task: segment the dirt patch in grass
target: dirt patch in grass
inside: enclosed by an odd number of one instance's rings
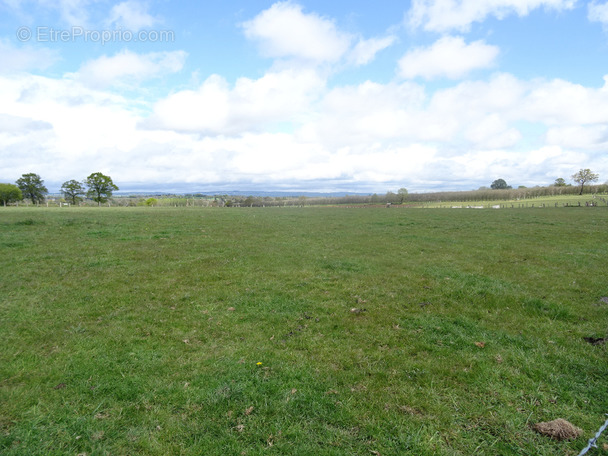
[[[592,345],[601,345],[605,343],[607,338],[584,337],[583,340],[584,340]]]
[[[557,441],[575,439],[582,435],[583,431],[566,420],[560,418],[555,420],[547,422],[541,422],[534,425],[533,429],[542,435],[547,436]]]

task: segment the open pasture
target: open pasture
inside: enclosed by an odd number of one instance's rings
[[[0,454],[13,455],[576,455],[602,423],[608,410],[607,332],[608,212],[606,208],[463,210],[304,208],[9,208],[0,211]],[[585,431],[576,441],[555,442],[531,430],[534,422],[565,418]],[[594,454],[608,454],[601,444]]]

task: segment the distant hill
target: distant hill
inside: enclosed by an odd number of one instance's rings
[[[272,197],[334,197],[357,196],[368,196],[372,193],[338,192],[319,192],[293,191],[262,191],[258,190],[244,191],[235,190],[231,191],[219,190],[210,190],[211,191],[172,192],[136,191],[123,191],[115,192],[114,196],[118,197],[133,196],[164,196],[168,195],[189,196],[197,195],[216,196],[222,195],[237,196]]]

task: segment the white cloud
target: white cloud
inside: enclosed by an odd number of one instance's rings
[[[571,174],[585,165],[590,166],[593,170],[603,168],[598,162],[602,162],[600,157],[595,158],[587,153],[578,151],[568,148],[552,145],[545,145],[523,154],[521,163],[518,165],[523,169],[534,170],[538,180],[537,182],[524,183],[527,185],[533,184],[542,185],[552,184],[556,178],[561,177],[568,179]]]
[[[488,114],[477,122],[472,123],[465,131],[465,135],[466,139],[476,146],[484,148],[497,149],[509,148],[516,145],[522,138],[521,133],[516,129],[509,126],[505,119],[497,114]]]
[[[565,126],[575,124],[595,124],[608,122],[608,89],[606,85],[600,89],[589,88],[560,79],[555,79],[534,85],[520,107],[527,119],[543,123],[551,126],[558,125]]]
[[[144,125],[151,128],[165,129],[183,132],[219,132],[226,127],[228,118],[228,89],[226,81],[218,75],[212,75],[202,84],[198,90],[185,90],[175,93],[155,104],[153,117]]]
[[[382,84],[369,81],[355,86],[337,87],[328,92],[317,105],[317,113],[297,131],[297,136],[306,141],[321,143],[333,149],[339,149],[344,147],[368,149],[373,144],[389,145],[432,144],[444,144],[442,154],[454,154],[470,149],[510,148],[516,146],[523,137],[514,124],[530,114],[518,110],[530,91],[526,84],[509,75],[497,75],[488,82],[463,82],[449,88],[438,90],[429,97],[423,86],[410,82]]]
[[[398,61],[398,71],[400,76],[409,79],[420,77],[431,79],[444,76],[453,79],[461,78],[473,70],[491,67],[499,53],[499,49],[495,46],[488,45],[481,41],[475,41],[467,45],[462,37],[455,37],[447,36],[440,39],[431,46],[426,48],[418,48],[408,52]]]
[[[608,25],[608,3],[599,3],[596,1],[592,1],[587,5],[588,9],[588,19],[593,22],[600,22],[605,25]]]
[[[417,119],[424,114],[423,104],[425,99],[424,89],[420,86],[407,82],[399,84],[391,83],[385,85],[369,81],[358,85],[333,88],[324,96],[318,107],[318,113],[299,130],[298,134],[307,141],[320,142],[334,148],[366,146],[379,141],[391,141],[400,138],[409,138],[427,133],[433,127],[428,122],[425,126]]]
[[[4,172],[8,175],[18,176],[25,172],[39,172],[45,180],[62,182],[72,178],[81,179],[97,168],[110,164],[118,157],[100,154],[101,149],[118,145],[122,151],[127,150],[139,139],[135,132],[135,116],[127,107],[123,98],[88,89],[68,79],[57,80],[36,76],[0,77],[0,114],[8,115],[24,119],[8,119],[13,125],[22,123],[22,130],[8,137],[0,133],[0,143]],[[8,163],[11,157],[19,158]]]
[[[58,11],[63,21],[72,26],[87,26],[89,22],[89,9],[91,4],[95,2],[95,0],[36,0],[42,6],[49,9]]]
[[[486,81],[465,81],[451,87],[439,90],[434,93],[429,104],[429,110],[461,119],[469,119],[477,113],[497,113],[503,116],[516,110],[516,116],[520,114],[522,110],[517,110],[518,106],[526,96],[526,92],[529,88],[527,83],[516,78],[509,74],[496,74]]]
[[[513,151],[497,149],[482,149],[463,154],[446,160],[447,168],[461,179],[468,182],[477,182],[488,187],[496,177],[504,178],[507,183],[516,187],[520,185],[530,186],[551,184],[558,177],[566,177],[579,167],[581,163],[590,163],[590,157],[586,154],[566,149],[556,146],[542,146],[536,149],[521,151]],[[481,176],[486,176],[486,182],[480,181]],[[598,164],[594,162],[590,166]]]
[[[490,16],[502,19],[512,14],[520,16],[526,16],[533,10],[541,7],[558,10],[571,9],[576,4],[576,0],[439,0],[413,0],[411,9],[407,14],[407,20],[410,26],[416,28],[420,27],[427,31],[444,32],[454,30],[467,31],[473,22],[481,22]]]
[[[193,84],[191,90],[177,89],[155,103],[140,96],[146,92],[113,91],[182,71],[187,54],[182,51],[139,54],[129,51],[103,56],[94,55],[74,73],[55,78],[29,75],[23,71],[49,67],[59,55],[40,47],[17,47],[0,40],[0,160],[5,178],[15,178],[24,172],[39,172],[47,182],[81,178],[97,170],[110,174],[121,187],[123,182],[190,183],[195,188],[229,184],[236,189],[255,183],[268,187],[305,186],[311,189],[388,190],[405,186],[414,191],[436,187],[475,188],[501,176],[513,185],[547,183],[587,166],[603,175],[608,171],[604,156],[608,148],[608,78],[601,89],[557,79],[524,80],[500,72],[480,80],[441,82],[440,88],[425,87],[422,79],[461,78],[475,70],[493,68],[500,50],[484,41],[470,42],[450,34],[425,47],[410,50],[399,62],[399,77],[387,83],[369,81],[344,86],[338,76],[329,80],[330,71],[369,63],[397,40],[393,35],[365,39],[343,32],[333,19],[307,12],[298,3],[278,2],[240,26],[246,37],[259,45],[262,54],[277,59],[262,77],[241,77],[235,80],[215,74]],[[524,15],[536,8],[568,8],[573,2],[553,0],[415,0],[409,17],[419,27],[444,33],[467,29],[472,23],[493,16]],[[116,6],[96,0],[34,0],[23,2],[59,11],[70,21],[109,17],[107,24],[131,28],[148,27],[158,19],[150,15],[146,0],[119,0]],[[598,1],[589,4],[589,19],[603,21],[606,5]]]
[[[105,87],[113,85],[127,85],[131,83],[178,72],[182,69],[187,55],[185,51],[157,52],[145,54],[139,54],[125,50],[111,57],[105,56],[84,63],[77,73],[77,78],[84,83],[96,87]]]
[[[149,128],[158,128],[186,132],[196,132],[218,134],[232,134],[259,129],[275,122],[289,122],[297,120],[298,116],[307,116],[311,109],[311,104],[324,89],[324,81],[312,70],[285,70],[281,72],[271,72],[256,80],[239,77],[232,88],[222,77],[215,75],[211,76],[196,90],[185,90],[173,94],[155,104],[154,115],[143,125]]]
[[[406,186],[412,191],[436,188],[477,188],[500,176],[513,185],[550,183],[557,177],[566,177],[583,166],[604,175],[608,112],[608,91],[560,81],[523,80],[501,73],[485,81],[460,82],[428,94],[423,86],[409,81],[383,84],[369,81],[355,85],[326,89],[325,82],[315,71],[272,71],[258,79],[240,78],[232,85],[218,75],[209,78],[195,90],[176,92],[152,107],[153,115],[147,120],[148,109],[139,109],[139,101],[89,87],[72,78],[55,79],[32,76],[0,76],[0,158],[6,179],[16,178],[24,172],[37,172],[49,183],[81,178],[99,169],[112,176],[119,186],[126,182],[191,183],[193,190],[223,185],[241,188],[256,184],[269,188],[281,186],[380,191]],[[522,134],[521,125],[527,123],[540,126],[537,137]],[[553,112],[571,106],[567,113]]]
[[[608,90],[589,88],[563,81],[523,81],[507,74],[497,74],[488,81],[466,81],[444,89],[437,90],[429,97],[422,86],[408,82],[400,84],[382,84],[367,82],[355,86],[335,88],[328,92],[319,104],[317,114],[297,131],[303,140],[321,143],[330,148],[357,147],[368,148],[373,144],[443,144],[442,155],[447,156],[457,155],[466,150],[514,150],[538,143],[557,144],[565,148],[582,150],[592,144],[603,145],[601,133],[605,134],[604,125],[608,125]],[[594,124],[594,128],[579,128],[580,137],[569,133],[571,126]],[[563,127],[562,135],[556,133]],[[547,134],[545,130],[555,128]],[[524,137],[527,145],[523,146]]]
[[[546,137],[546,142],[551,145],[558,145],[563,147],[581,149],[592,149],[608,151],[608,124],[602,125],[577,125],[556,127],[552,127],[547,130]]]
[[[375,57],[377,53],[385,49],[395,43],[397,39],[397,37],[393,35],[381,38],[360,39],[351,51],[350,60],[354,62],[357,65],[364,65],[370,63]]]
[[[110,12],[108,20],[108,24],[126,28],[132,30],[138,30],[151,27],[158,23],[159,19],[149,14],[147,4],[134,0],[127,0],[113,6]]]
[[[85,27],[91,27],[102,13],[101,11],[107,3],[99,0],[0,0],[15,12],[25,17],[31,16],[30,6],[41,8],[58,13],[62,22],[70,26]],[[106,21],[101,21],[107,26],[115,25],[132,30],[137,30],[155,25],[160,19],[151,15],[148,11],[148,3],[144,0],[126,0],[112,6]]]
[[[351,36],[338,30],[333,21],[313,13],[304,14],[300,5],[288,1],[275,3],[268,9],[260,13],[253,19],[242,24],[246,38],[257,41],[263,55],[274,58],[296,58],[316,62],[333,62],[339,60],[347,51],[352,40]]]
[[[46,69],[59,60],[59,55],[57,51],[51,49],[40,47],[24,46],[20,48],[16,48],[7,40],[0,39],[0,54],[2,57],[2,63],[0,66],[0,73],[20,72],[21,71]]]

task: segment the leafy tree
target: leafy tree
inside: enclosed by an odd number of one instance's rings
[[[251,207],[258,202],[253,196],[249,196],[243,201],[243,205],[246,206],[251,206]],[[304,205],[306,201],[305,200],[301,200],[299,204]]]
[[[9,204],[13,202],[19,201],[23,199],[23,197],[21,189],[15,185],[11,184],[0,183],[0,199],[3,203],[5,207]]]
[[[563,187],[567,186],[565,179],[561,178],[557,178],[554,183],[553,185],[557,187]]]
[[[39,175],[32,173],[23,174],[21,178],[17,179],[16,183],[25,198],[28,198],[35,204],[43,202],[48,191],[44,184],[44,182]]]
[[[579,195],[583,195],[584,184],[590,182],[596,182],[599,178],[599,174],[592,173],[590,169],[580,169],[579,171],[571,176],[574,181],[575,182],[581,185]]]
[[[399,203],[401,204],[407,199],[408,195],[408,190],[405,188],[400,188],[398,191]]]
[[[63,183],[61,189],[61,193],[64,195],[65,199],[73,205],[76,205],[80,201],[85,194],[85,189],[83,185],[79,182],[75,180],[71,180]]]
[[[504,179],[496,179],[491,185],[491,189],[511,189],[512,187],[508,185]]]
[[[84,182],[89,188],[87,192],[87,196],[100,205],[106,202],[112,196],[112,192],[120,189],[115,185],[110,177],[105,175],[100,172],[96,172],[88,176]]]
[[[158,200],[156,198],[152,198],[152,197],[145,200],[144,204],[147,206],[155,206],[158,204]]]

